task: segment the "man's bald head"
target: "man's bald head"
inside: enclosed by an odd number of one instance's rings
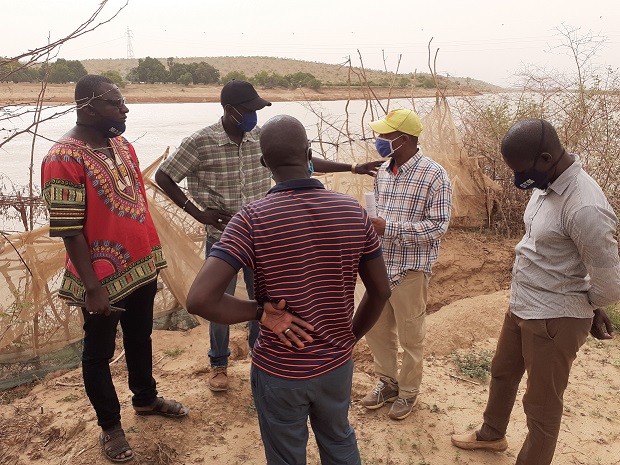
[[[513,124],[504,137],[501,143],[501,154],[510,165],[513,161],[519,163],[532,161],[542,153],[549,153],[552,157],[560,155],[563,149],[556,131],[554,127],[547,121],[542,119],[522,119]]]
[[[260,145],[265,165],[270,169],[278,182],[277,175],[291,179],[291,170],[295,170],[295,174],[307,172],[309,158],[307,133],[302,123],[294,117],[287,115],[278,115],[268,120],[261,128]]]

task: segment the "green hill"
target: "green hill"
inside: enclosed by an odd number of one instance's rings
[[[233,71],[243,72],[246,76],[251,77],[262,71],[284,75],[299,72],[311,73],[325,85],[343,85],[347,83],[349,71],[348,67],[337,65],[281,58],[267,57],[201,57],[179,58],[175,57],[174,62],[184,64],[205,61],[219,70],[221,77]],[[98,74],[111,70],[118,71],[124,78],[131,68],[138,66],[138,58],[133,59],[103,59],[83,60],[82,63],[89,73]],[[499,91],[500,87],[479,80],[459,77],[452,77],[448,78],[440,76],[441,85],[450,87],[466,86],[480,92]],[[394,73],[387,73],[383,71],[366,69],[367,79],[376,85],[388,85]],[[410,79],[410,75],[399,75],[397,82],[402,77]],[[418,75],[425,76],[430,83],[430,75],[422,73]],[[158,58],[166,66],[167,58]],[[357,76],[351,75],[352,82],[357,82]],[[354,68],[358,73],[360,68]]]

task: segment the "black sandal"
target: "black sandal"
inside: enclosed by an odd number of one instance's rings
[[[134,454],[127,457],[117,458],[117,456],[126,452],[132,450],[125,437],[123,429],[119,425],[119,427],[107,432],[101,431],[99,438],[102,452],[107,459],[113,462],[118,463],[130,461],[134,458]]]
[[[148,410],[137,410],[134,406],[134,409],[137,415],[145,416],[150,415],[159,415],[171,417],[185,417],[189,413],[189,409],[175,400],[164,399],[163,397],[158,397],[153,407]]]

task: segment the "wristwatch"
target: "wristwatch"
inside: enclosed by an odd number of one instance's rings
[[[259,301],[257,301],[257,309],[255,321],[256,320],[260,322],[264,312],[264,303]]]

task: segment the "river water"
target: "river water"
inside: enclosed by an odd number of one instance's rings
[[[125,136],[134,145],[142,167],[146,167],[164,152],[167,146],[172,152],[181,142],[187,136],[199,129],[215,122],[222,114],[222,106],[218,103],[142,104],[132,104],[128,102],[129,111]],[[276,102],[258,112],[259,126],[271,117],[280,114],[288,114],[297,118],[306,126],[309,139],[315,138],[320,130],[323,135],[328,125],[325,120],[338,129],[344,129],[345,111],[349,113],[350,132],[361,135],[360,124],[365,110],[364,122],[370,121],[371,117],[364,101],[351,101],[347,107],[347,101],[330,101],[326,102]],[[29,167],[32,143],[32,134],[23,134],[11,140],[0,148],[0,192],[11,193],[13,189],[12,185],[23,186],[29,183]],[[40,162],[54,142],[75,124],[75,111],[63,115],[44,122],[39,125],[37,138],[34,151],[33,182],[36,186],[40,185]],[[27,113],[21,117],[0,121],[0,140],[5,139],[11,130],[21,130],[31,123],[33,113]],[[430,108],[434,102],[434,98],[429,99],[416,99],[416,107],[421,114],[426,114],[420,108]],[[44,108],[43,117],[58,113],[72,107],[62,106]],[[391,101],[390,108],[411,107],[411,102],[405,99]],[[0,217],[0,229],[11,230],[18,226],[12,220],[9,224]],[[375,115],[382,116],[383,112],[380,108],[376,108]],[[373,134],[366,128],[366,136]],[[316,143],[312,149],[318,154]]]
[[[141,104],[128,104],[129,111],[125,136],[135,147],[142,166],[146,166],[162,154],[168,145],[173,150],[181,143],[182,139],[200,128],[216,122],[223,112],[220,103]],[[0,148],[0,173],[9,178],[16,184],[27,184],[32,138],[28,133],[17,137]],[[34,181],[37,186],[40,182],[40,164],[43,157],[54,143],[49,140],[56,140],[75,124],[75,112],[70,113],[42,123],[37,130],[42,137],[37,139],[34,155]],[[280,114],[288,114],[297,118],[306,126],[310,140],[316,137],[320,118],[311,110],[306,102],[276,102],[258,112],[259,125],[271,117]],[[340,128],[344,123],[346,101],[331,101],[327,102],[311,102],[312,108]],[[348,110],[350,121],[358,123],[354,130],[358,131],[365,103],[361,101],[350,101]],[[27,126],[33,117],[29,115],[13,121],[3,122],[0,126],[0,138],[6,137],[8,133],[2,129],[21,128]],[[57,106],[45,109],[43,116],[53,114],[71,107]],[[412,105],[405,100],[401,101],[393,100],[389,108]],[[415,104],[430,103],[435,99],[418,99]],[[370,120],[369,113],[365,118],[366,123]],[[381,115],[382,111],[378,109],[377,114]]]

